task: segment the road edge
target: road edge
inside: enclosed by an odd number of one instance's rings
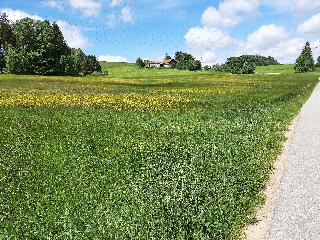
[[[263,205],[254,213],[254,215],[258,221],[256,224],[250,225],[245,228],[244,233],[244,240],[261,240],[266,239],[272,219],[273,214],[275,206],[278,196],[282,179],[284,175],[288,154],[290,144],[293,135],[295,131],[300,114],[300,113],[296,116],[289,126],[285,136],[286,139],[282,145],[282,152],[277,158],[273,165],[274,169],[269,179],[263,194],[265,197],[265,201]]]

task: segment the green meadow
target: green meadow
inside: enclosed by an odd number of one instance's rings
[[[293,74],[287,68],[283,68],[282,75],[257,74],[248,76],[160,69],[138,69],[132,64],[101,64],[109,70],[109,77],[51,77],[0,75],[0,239],[240,239],[244,226],[255,221],[251,214],[263,203],[262,191],[272,170],[273,163],[280,151],[287,128],[313,90],[319,79],[315,74]],[[263,68],[267,73],[275,70]]]

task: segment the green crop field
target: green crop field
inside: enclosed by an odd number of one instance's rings
[[[265,75],[259,74],[246,76],[152,69],[139,70],[132,64],[104,64],[110,72],[110,77],[49,77],[0,75],[0,239],[236,239],[241,237],[244,226],[253,221],[251,214],[263,201],[262,191],[272,169],[272,164],[280,151],[286,129],[317,83],[317,76],[301,74]]]

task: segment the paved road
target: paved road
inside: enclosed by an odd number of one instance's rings
[[[271,225],[268,234],[267,240],[320,240],[320,83],[316,88],[311,97],[307,102],[300,113],[295,131],[293,134],[289,147],[285,173],[280,187],[278,199],[275,207]]]

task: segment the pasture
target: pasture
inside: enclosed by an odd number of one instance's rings
[[[251,214],[264,200],[261,194],[272,168],[272,164],[280,151],[286,129],[312,91],[318,80],[314,74],[252,75],[246,76],[152,69],[138,70],[133,64],[109,64],[110,77],[51,77],[0,75],[0,239],[228,239],[241,237],[243,227],[253,221]]]

